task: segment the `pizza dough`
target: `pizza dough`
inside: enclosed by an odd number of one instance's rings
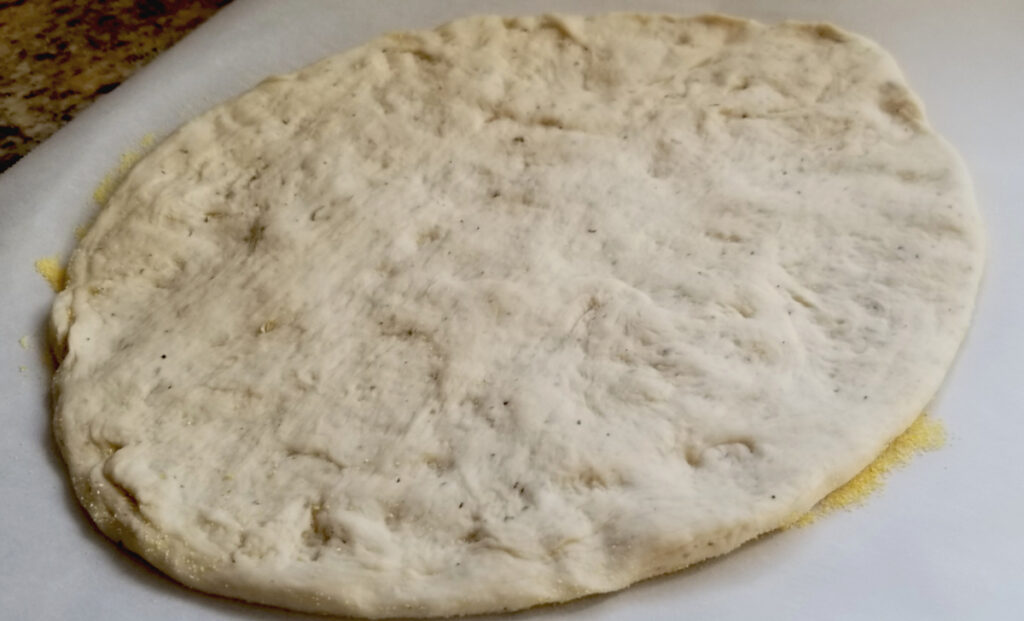
[[[891,57],[866,40],[825,25],[617,14],[596,17],[470,18],[430,31],[393,34],[288,76],[274,78],[185,125],[139,163],[112,197],[74,256],[52,317],[63,361],[56,374],[55,431],[79,498],[102,530],[171,576],[196,589],[290,608],[370,617],[450,615],[516,609],[614,589],[721,554],[795,517],[861,469],[920,412],[938,388],[966,331],[982,266],[981,226],[965,170],[951,148],[932,132]]]

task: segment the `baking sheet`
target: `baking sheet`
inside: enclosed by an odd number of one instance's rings
[[[124,152],[136,149],[147,133],[161,136],[214,103],[250,87],[266,75],[295,69],[324,55],[354,46],[385,30],[426,26],[473,13],[599,12],[609,10],[654,10],[684,13],[721,11],[771,22],[789,18],[830,21],[878,40],[899,59],[911,83],[925,102],[933,124],[960,150],[972,171],[988,227],[989,265],[974,327],[934,413],[946,423],[951,440],[944,450],[923,456],[890,478],[886,489],[856,511],[834,515],[813,525],[763,538],[727,556],[671,576],[651,580],[620,593],[521,613],[516,619],[1017,619],[1024,608],[1024,461],[1019,453],[1024,433],[1024,260],[1024,148],[1024,38],[1024,3],[1014,0],[957,1],[949,0],[612,1],[238,0],[99,102],[0,177],[0,541],[0,619],[285,619],[314,618],[203,595],[183,589],[100,536],[73,499],[49,433],[48,370],[41,362],[45,318],[53,293],[32,268],[34,259],[71,250],[74,228],[95,213],[92,192]]]

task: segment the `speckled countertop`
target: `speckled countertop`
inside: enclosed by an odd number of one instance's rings
[[[100,96],[112,90],[135,71],[232,0],[0,0],[0,172],[7,169]]]

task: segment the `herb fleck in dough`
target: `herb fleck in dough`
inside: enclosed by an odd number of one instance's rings
[[[178,580],[201,590],[296,609],[371,617],[451,615],[517,609],[615,589],[726,552],[789,521],[857,472],[912,421],[937,390],[966,331],[982,266],[980,223],[965,171],[952,149],[930,129],[894,62],[874,44],[828,26],[619,14],[596,17],[470,18],[430,31],[392,34],[288,76],[276,77],[184,126],[137,163],[75,252],[52,316],[63,361],[56,375],[55,431],[77,494],[100,529]]]

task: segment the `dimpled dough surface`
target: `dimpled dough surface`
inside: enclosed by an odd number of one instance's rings
[[[201,590],[292,608],[365,616],[429,616],[516,609],[611,590],[718,555],[793,518],[861,469],[922,410],[939,386],[966,331],[982,266],[980,226],[967,175],[952,149],[931,131],[894,62],[873,43],[827,26],[786,23],[774,26],[717,17],[610,15],[598,17],[470,18],[430,31],[394,34],[259,86],[182,127],[134,168],[75,252],[52,318],[62,363],[56,374],[55,430],[78,496],[101,529],[174,578]]]

